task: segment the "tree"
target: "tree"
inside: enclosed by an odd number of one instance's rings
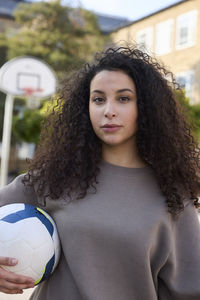
[[[55,96],[54,95],[53,99],[44,101],[40,108],[35,110],[25,109],[23,115],[19,114],[14,115],[12,125],[13,139],[17,142],[23,141],[24,142],[33,143],[37,144],[39,142],[41,127],[42,121],[45,121],[48,115],[52,110],[57,101]]]
[[[7,61],[7,57],[8,47],[6,41],[6,37],[4,33],[0,33],[0,67]]]
[[[44,60],[55,70],[59,78],[67,71],[81,66],[86,61],[91,58],[92,54],[104,45],[107,40],[108,42],[108,37],[102,34],[98,26],[96,16],[92,13],[81,8],[74,8],[62,6],[60,0],[55,0],[50,2],[24,3],[19,4],[14,14],[19,28],[7,34],[6,42],[8,49],[8,58],[10,59],[17,56],[26,55],[34,56]]]
[[[24,141],[29,143],[33,143],[37,144],[39,140],[40,131],[41,125],[43,118],[38,109],[33,111],[29,110],[26,110],[22,118],[19,117],[21,116],[14,116],[12,125],[13,129],[13,134],[16,141]]]
[[[176,91],[176,99],[181,103],[183,110],[183,112],[187,120],[191,126],[193,134],[200,143],[200,104],[190,105],[189,100],[189,98],[185,96],[185,92],[184,90],[182,91]]]

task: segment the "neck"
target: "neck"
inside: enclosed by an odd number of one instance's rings
[[[115,146],[117,145],[111,146],[103,143],[102,148],[102,156],[103,160],[112,164],[131,168],[136,168],[145,167],[147,164],[141,159],[139,155],[135,144],[128,147],[124,144]]]

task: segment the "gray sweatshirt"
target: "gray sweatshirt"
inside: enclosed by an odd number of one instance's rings
[[[60,262],[52,275],[38,286],[31,297],[31,300],[161,300],[200,300],[200,227],[197,212],[191,202],[186,199],[184,211],[177,220],[167,213],[166,200],[159,188],[153,171],[149,167],[137,168],[129,168],[118,166],[102,161],[100,165],[101,171],[98,177],[97,194],[90,190],[85,198],[78,201],[69,203],[65,195],[57,200],[47,199],[45,210],[51,215],[56,222],[62,245],[62,252]],[[16,178],[12,183],[0,190],[0,205],[16,202],[24,202],[40,206],[42,199],[37,198],[33,188],[25,188],[21,180],[23,175]]]

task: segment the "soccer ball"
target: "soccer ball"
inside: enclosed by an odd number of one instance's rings
[[[35,281],[35,285],[46,279],[54,270],[59,260],[60,252],[60,243],[55,223],[51,217],[43,210],[35,206],[21,203],[7,205],[0,208],[0,256],[16,258],[18,259],[18,264],[14,266],[2,266],[4,269],[23,275],[32,277]]]

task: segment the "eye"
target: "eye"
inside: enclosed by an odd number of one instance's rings
[[[129,97],[123,96],[125,97],[120,97],[119,101],[122,102],[127,102],[131,99]]]
[[[97,103],[98,104],[105,102],[104,101],[104,99],[99,97],[97,97],[92,100],[92,101]]]

